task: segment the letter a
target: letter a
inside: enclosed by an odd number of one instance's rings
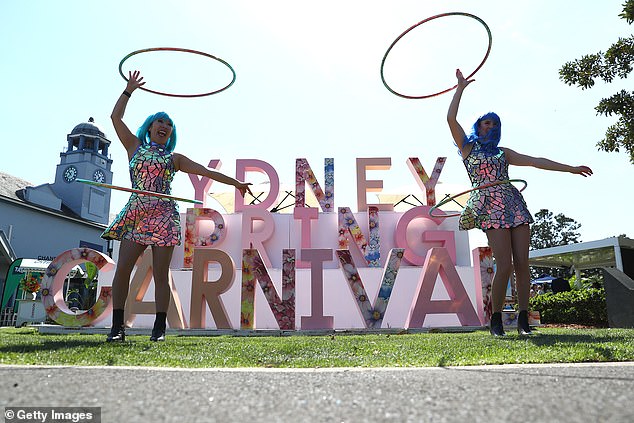
[[[407,321],[405,323],[405,328],[421,328],[427,314],[457,314],[462,326],[480,326],[480,320],[470,300],[448,252],[445,248],[436,247],[429,250],[421,274],[414,303]],[[431,300],[435,284],[438,275],[439,275],[449,295],[449,300]]]

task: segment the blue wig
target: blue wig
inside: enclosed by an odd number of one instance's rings
[[[501,137],[501,121],[498,115],[494,112],[490,112],[478,118],[474,124],[471,133],[465,139],[463,147],[478,141],[487,150],[494,152],[497,150],[497,146]],[[483,136],[478,135],[479,126],[482,121],[488,119],[494,122],[495,126],[492,128]]]
[[[143,124],[139,128],[136,135],[142,143],[144,145],[150,145],[150,138],[149,129],[152,123],[158,119],[162,119],[167,120],[172,123],[172,131],[171,135],[166,144],[165,147],[169,152],[173,152],[176,145],[177,135],[176,131],[176,127],[173,121],[166,112],[159,112],[152,115],[148,116]]]

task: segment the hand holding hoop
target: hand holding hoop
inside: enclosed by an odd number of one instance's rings
[[[469,79],[465,78],[459,68],[456,71],[456,76],[458,81],[457,86],[458,89],[462,89],[463,90],[471,83],[475,81],[475,79]]]
[[[433,212],[440,207],[448,203],[465,194],[470,193],[474,191],[492,187],[495,186],[506,183],[518,182],[523,183],[523,187],[518,191],[522,192],[527,186],[527,181],[520,179],[509,179],[507,180],[497,181],[490,183],[478,186],[446,198],[437,204],[432,207],[429,211],[429,216],[435,218],[441,218],[456,217],[461,215],[461,212],[442,215],[434,215]]]

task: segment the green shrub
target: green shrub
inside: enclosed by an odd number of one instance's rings
[[[602,287],[601,289],[594,289],[576,290],[554,294],[550,293],[536,296],[530,299],[530,308],[540,312],[541,319],[541,323],[546,324],[550,323],[571,324],[576,324],[594,326],[608,326],[608,321],[605,295],[605,291]]]

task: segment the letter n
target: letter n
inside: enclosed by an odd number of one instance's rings
[[[242,276],[241,311],[241,329],[246,330],[255,328],[255,287],[258,282],[281,330],[295,330],[295,249],[284,249],[282,253],[282,299],[278,296],[269,274],[257,249],[243,249]]]
[[[357,304],[359,310],[364,320],[365,326],[369,328],[381,328],[382,323],[404,253],[404,249],[392,249],[384,269],[380,288],[376,300],[371,302],[365,289],[363,282],[357,269],[353,261],[352,256],[349,250],[337,250],[336,252],[342,270]]]
[[[308,162],[305,158],[298,158],[296,161],[296,170],[295,207],[305,207],[305,184],[308,184],[315,197],[320,205],[322,212],[329,213],[334,212],[334,158],[328,158],[324,159],[324,165],[325,187],[323,191],[321,186],[317,180]]]
[[[380,267],[380,240],[378,207],[373,206],[369,206],[368,211],[369,241],[367,241],[353,214],[349,208],[340,206],[338,216],[339,249],[348,249],[348,233],[363,255],[369,267]]]

